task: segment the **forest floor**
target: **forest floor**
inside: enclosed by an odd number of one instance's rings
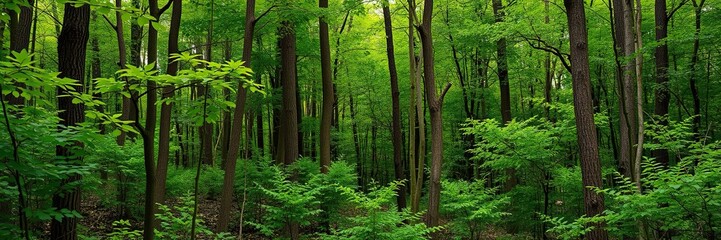
[[[86,195],[81,204],[80,212],[83,217],[79,221],[79,231],[81,235],[96,237],[91,239],[105,239],[113,230],[113,222],[121,218],[117,207],[108,207],[104,206],[99,197],[92,195]],[[212,199],[200,198],[198,206],[198,219],[203,220],[202,224],[211,229],[217,224],[218,212],[220,203],[219,199]],[[492,228],[483,232],[479,239],[496,239],[508,234],[499,229]],[[249,229],[245,229],[242,239],[252,240],[271,239]],[[443,228],[436,236],[440,239],[455,239],[449,228]],[[43,233],[40,239],[49,239],[50,231],[50,224],[48,223],[41,227]],[[173,209],[181,204],[180,199],[175,198],[166,200],[166,204]],[[143,222],[139,220],[130,219],[131,229],[142,229]],[[232,221],[229,226],[230,232],[234,232],[234,237],[239,230],[239,226],[237,221]],[[301,229],[301,232],[314,232],[314,225]],[[441,224],[447,224],[446,219],[441,219]],[[214,239],[211,237],[204,238],[201,234],[199,239]],[[235,210],[229,214],[238,215],[238,211]],[[346,214],[354,215],[354,213],[349,212]]]

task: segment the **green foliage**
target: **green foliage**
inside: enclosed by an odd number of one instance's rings
[[[507,197],[499,197],[494,194],[495,189],[486,189],[482,180],[478,180],[470,182],[460,180],[456,181],[442,180],[441,202],[443,203],[440,210],[448,219],[452,219],[448,226],[456,236],[472,239],[476,239],[483,230],[487,227],[497,223],[505,216],[510,215],[502,210],[511,200]]]
[[[376,187],[371,188],[369,193],[365,194],[357,191],[349,187],[337,187],[359,213],[349,218],[350,222],[346,225],[341,225],[338,229],[334,229],[331,235],[326,235],[322,237],[325,239],[372,239],[391,240],[400,239],[404,240],[419,239],[427,239],[429,234],[439,231],[443,227],[428,227],[422,223],[416,223],[424,213],[413,214],[407,211],[401,212],[397,212],[394,203],[397,188],[402,186],[400,182],[392,182],[388,186]]]
[[[127,220],[117,220],[112,223],[113,231],[108,234],[108,239],[113,240],[133,240],[133,239],[137,240],[142,238],[142,231],[138,230],[132,230],[130,222]]]
[[[316,216],[321,212],[318,208],[320,202],[317,198],[320,190],[313,188],[309,183],[303,183],[292,180],[293,176],[278,167],[272,166],[273,177],[269,180],[270,187],[255,183],[256,186],[268,201],[268,202],[261,205],[265,212],[260,222],[249,221],[248,223],[259,230],[263,234],[267,236],[275,236],[278,231],[293,224],[297,224],[300,226],[306,226],[311,224],[312,217]],[[287,168],[292,169],[292,167]]]
[[[547,218],[546,220],[556,226],[550,230],[565,239],[574,239],[590,230],[585,224],[595,222],[604,222],[609,232],[617,236],[636,236],[647,233],[639,232],[639,222],[649,231],[661,231],[680,239],[702,239],[721,233],[718,223],[721,219],[721,214],[718,210],[721,206],[721,143],[717,141],[705,144],[690,140],[693,135],[688,133],[689,122],[672,122],[661,132],[650,131],[648,135],[665,140],[662,144],[648,144],[653,148],[660,146],[672,146],[671,151],[677,153],[681,158],[677,165],[665,167],[648,159],[643,163],[643,191],[639,193],[634,183],[619,176],[619,187],[595,190],[604,195],[608,206],[603,216],[584,217],[571,221],[560,218]],[[659,129],[656,125],[649,129]]]

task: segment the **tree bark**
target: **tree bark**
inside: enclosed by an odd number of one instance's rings
[[[668,20],[666,0],[655,0],[655,28],[656,40],[658,44],[655,49],[655,62],[656,82],[654,114],[659,117],[657,123],[663,126],[668,126],[668,117],[670,96],[668,86],[669,79],[668,72],[669,63],[668,50],[668,46],[666,40],[668,33]],[[657,162],[665,166],[668,166],[669,160],[668,149],[658,149],[653,152]]]
[[[240,81],[237,89],[237,93],[235,101],[236,107],[233,113],[233,121],[231,127],[228,151],[224,167],[225,171],[223,185],[220,208],[220,213],[230,213],[231,207],[236,165],[240,147],[240,140],[242,132],[243,114],[244,116],[247,92]],[[244,38],[242,58],[245,67],[251,67],[251,62],[253,38],[256,20],[255,15],[255,0],[247,0],[246,5]],[[230,214],[220,214],[218,219],[217,232],[222,232],[227,231],[227,227],[230,219]]]
[[[699,57],[700,42],[701,20],[701,15],[705,0],[692,0],[694,11],[695,28],[690,70],[689,84],[692,95],[693,103],[693,113],[694,115],[693,120],[692,129],[695,135],[696,140],[701,140],[702,138],[700,131],[701,122],[700,101],[698,90],[696,83],[697,79],[697,72]]]
[[[506,53],[506,37],[502,37],[496,41],[497,65],[497,74],[499,78],[499,82],[501,102],[501,106],[500,106],[502,121],[504,125],[509,123],[512,119],[510,106],[510,86],[508,76],[508,67]],[[501,23],[504,21],[505,13],[504,13],[502,0],[492,0],[492,6],[496,23]],[[510,168],[505,170],[508,178],[504,183],[503,188],[504,192],[507,192],[517,185],[517,180],[515,174],[516,170]]]
[[[31,51],[28,48],[30,41],[30,34],[33,17],[33,8],[34,0],[29,0],[28,2],[29,6],[22,6],[19,13],[11,10],[7,11],[10,19],[9,23],[10,35],[10,51],[20,52],[23,50]],[[20,106],[24,104],[24,98],[21,96],[16,97],[11,94],[6,95],[6,99],[10,105]],[[16,87],[23,88],[26,86],[21,83],[16,83]]]
[[[293,23],[286,21],[282,23],[280,48],[281,52],[281,65],[282,97],[281,128],[280,133],[282,134],[281,139],[283,143],[280,147],[283,152],[283,157],[282,162],[286,165],[292,164],[298,158],[298,139],[297,104],[296,93],[297,89],[296,74],[296,37]]]
[[[169,158],[170,131],[173,126],[171,124],[171,117],[173,104],[171,101],[161,104],[158,147],[158,156],[156,172],[155,202],[164,205],[166,185],[166,181]],[[182,0],[171,0],[173,1],[168,40],[168,50],[169,62],[166,71],[168,75],[174,76],[178,73],[179,64],[170,57],[173,54],[179,53],[178,44],[179,33],[182,10]],[[162,99],[167,100],[173,98],[175,89],[173,86],[167,86],[163,88]],[[156,227],[159,227],[159,222],[156,221]]]
[[[402,181],[406,180],[404,173],[404,168],[401,156],[402,156],[402,150],[400,105],[399,98],[400,94],[398,84],[398,76],[395,63],[395,59],[393,37],[393,32],[390,11],[388,2],[383,2],[383,8],[384,26],[386,38],[386,49],[388,61],[388,65],[390,76],[390,80],[392,104],[392,134],[393,156],[395,180],[398,181]],[[406,206],[406,188],[401,186],[396,190],[397,194],[397,205],[398,211],[402,211]]]
[[[64,22],[58,41],[58,65],[60,73],[59,77],[65,77],[75,79],[77,84],[73,90],[79,93],[83,93],[86,50],[89,37],[90,6],[86,4],[76,8],[71,3],[65,3]],[[72,97],[68,97],[67,90],[57,88],[58,96],[58,105],[60,124],[66,127],[76,126],[84,121],[85,106],[81,103],[77,104],[72,103]],[[60,221],[52,220],[50,234],[50,238],[54,240],[77,240],[77,226],[78,218],[64,218]],[[57,209],[65,209],[76,212],[80,207],[81,195],[80,188],[76,187],[68,192],[53,195],[53,207]],[[83,161],[80,157],[73,154],[71,149],[64,147],[56,146],[56,155],[68,162]],[[81,175],[74,174],[62,180],[61,184],[66,185],[81,180]]]
[[[603,197],[587,187],[602,188],[602,181],[601,170],[593,111],[591,91],[591,84],[588,59],[588,39],[584,6],[583,1],[569,0],[564,0],[569,28],[571,56],[570,56],[574,103],[574,114],[576,118],[577,138],[581,163],[584,200],[584,207],[586,216],[595,216],[603,213],[605,205]],[[604,240],[609,238],[603,224],[595,224],[593,230],[586,234],[585,238],[591,240]]]
[[[210,166],[214,166],[213,143],[213,124],[207,121],[203,121],[202,125],[198,128],[201,145],[201,159],[203,163]],[[205,61],[212,62],[213,31],[214,25],[214,2],[210,1],[211,8],[210,13],[210,17],[207,35],[206,34],[205,55]],[[198,96],[202,96],[204,98],[210,98],[210,90],[206,86],[202,85],[198,85]],[[204,115],[204,119],[208,118]]]
[[[431,165],[429,187],[429,207],[427,221],[427,225],[433,227],[439,225],[439,213],[441,185],[440,181],[443,157],[442,105],[444,95],[450,85],[446,85],[446,87],[441,94],[437,97],[436,88],[434,66],[434,57],[431,24],[433,9],[433,0],[425,0],[424,4],[422,20],[418,30],[421,39],[423,60],[424,85],[426,100],[430,111],[431,123]]]
[[[322,173],[327,173],[328,167],[331,163],[330,133],[332,121],[332,110],[334,101],[333,88],[333,82],[331,70],[329,36],[328,24],[325,19],[328,16],[322,16],[319,18],[320,32],[320,49],[321,65],[322,87],[323,98],[322,107],[319,139],[320,143],[320,168]],[[328,0],[319,0],[319,7],[322,9],[328,9]]]

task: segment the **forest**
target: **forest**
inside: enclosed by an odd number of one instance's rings
[[[721,0],[703,0],[1,0],[0,25],[0,239],[90,240],[95,239],[389,239],[590,239],[721,239],[721,130]]]

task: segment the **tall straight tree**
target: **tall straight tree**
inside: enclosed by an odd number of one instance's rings
[[[584,5],[584,1],[574,0],[564,0],[569,30],[570,42],[570,55],[573,95],[574,111],[582,174],[585,216],[596,216],[603,213],[605,207],[603,197],[588,187],[602,188],[602,179],[596,129],[594,122],[594,112],[592,103],[590,74],[588,58],[588,38]],[[608,234],[601,224],[596,224],[593,229],[584,236],[587,240],[603,240],[608,239]]]
[[[73,90],[80,93],[84,92],[85,60],[89,34],[90,6],[86,4],[76,8],[74,4],[66,3],[64,13],[62,29],[58,39],[58,66],[60,73],[59,77],[64,77],[77,80]],[[74,104],[66,89],[57,88],[59,116],[64,127],[76,126],[84,121],[85,107],[82,103]],[[59,221],[54,219],[51,223],[50,238],[54,240],[77,240],[77,224],[78,218],[64,218]],[[53,208],[58,209],[66,209],[70,211],[76,211],[80,209],[81,193],[78,186],[66,192],[53,195]],[[57,146],[56,155],[63,161],[73,162],[83,160],[66,147]],[[61,181],[63,185],[71,184],[80,180],[80,175],[75,174]]]
[[[633,147],[636,141],[636,117],[635,113],[636,103],[634,87],[635,59],[633,55],[635,51],[635,45],[633,29],[633,0],[613,0],[613,7],[617,72],[617,83],[619,95],[619,119],[620,153],[618,170],[624,177],[633,178],[633,163],[635,152]]]
[[[393,156],[395,180],[400,181],[405,180],[404,171],[401,155],[402,155],[402,147],[400,113],[400,102],[399,98],[400,94],[398,84],[398,76],[395,63],[395,58],[393,40],[393,32],[389,5],[389,1],[383,1],[383,7],[384,26],[386,38],[386,48],[390,78],[392,105],[392,134]],[[402,211],[406,206],[406,188],[400,186],[397,190],[397,203],[398,211]]]
[[[409,159],[410,181],[411,212],[415,213],[419,211],[420,198],[425,170],[426,139],[425,120],[422,102],[421,83],[421,70],[418,66],[422,63],[422,58],[417,58],[415,51],[415,24],[417,17],[415,12],[416,8],[415,0],[408,0],[409,11],[408,26],[409,60],[410,84],[411,82],[410,90],[411,94],[410,98],[409,115]]]
[[[668,80],[669,82],[668,71],[669,64],[668,47],[666,40],[668,33],[668,17],[666,0],[655,0],[655,35],[657,43],[655,50],[655,68],[656,78],[654,114],[662,118],[660,119],[658,123],[665,126],[669,124],[666,118],[669,111],[669,97]],[[669,161],[668,149],[657,149],[652,153],[658,162],[666,166],[668,165]]]
[[[296,93],[297,89],[296,78],[296,38],[294,24],[288,21],[284,21],[281,26],[280,37],[281,76],[282,88],[282,105],[280,129],[281,135],[279,141],[284,144],[279,144],[280,151],[282,156],[280,160],[283,164],[288,165],[294,163],[298,156],[298,139],[297,106]]]
[[[500,95],[501,99],[500,104],[501,115],[503,124],[509,123],[512,119],[510,106],[510,89],[508,75],[508,67],[506,53],[506,37],[501,37],[496,42],[496,51],[497,73],[499,80]],[[505,16],[502,0],[492,0],[492,6],[496,23],[503,23]],[[507,192],[511,190],[517,183],[515,175],[515,169],[507,169],[506,172],[508,179],[504,183],[503,190]]]
[[[329,36],[328,24],[325,16],[319,17],[320,32],[319,30],[320,46],[321,68],[323,101],[322,104],[320,130],[319,140],[320,144],[320,168],[322,173],[327,173],[328,167],[331,163],[331,145],[330,132],[332,123],[333,109],[335,98],[333,90],[333,82],[331,70]],[[328,0],[319,0],[319,7],[322,9],[328,9]]]
[[[425,0],[421,25],[417,27],[421,40],[423,61],[424,85],[426,99],[430,113],[431,123],[431,163],[429,187],[429,204],[428,216],[426,221],[428,226],[438,226],[440,201],[441,182],[440,181],[443,159],[442,104],[444,96],[450,87],[450,82],[446,85],[442,92],[438,95],[436,87],[434,67],[434,56],[431,25],[432,27],[433,0]]]
[[[170,131],[172,128],[171,124],[172,102],[165,102],[161,105],[160,116],[158,148],[158,155],[156,171],[155,202],[157,203],[164,204],[166,181],[170,152]],[[172,0],[172,8],[169,32],[168,41],[168,55],[179,53],[178,44],[179,33],[182,10],[182,0]],[[171,57],[166,70],[167,74],[173,76],[177,74],[179,66],[178,62],[172,61]],[[162,99],[171,99],[174,95],[175,88],[171,86],[167,86],[163,88]]]
[[[204,164],[212,166],[214,164],[213,149],[213,143],[212,139],[213,135],[213,126],[210,122],[204,121],[198,130],[200,139],[201,156],[201,160]],[[205,52],[205,61],[212,62],[213,31],[214,25],[214,0],[209,1],[210,7],[210,18],[206,37]],[[199,97],[210,98],[210,89],[206,88],[207,87],[201,84],[197,86],[198,95]]]
[[[233,195],[233,190],[235,174],[235,169],[240,147],[240,140],[242,132],[242,126],[247,93],[241,81],[238,85],[235,102],[236,106],[233,113],[233,119],[231,129],[227,157],[224,168],[225,172],[221,199],[220,210],[221,213],[226,213],[230,212]],[[242,60],[244,62],[244,66],[250,68],[251,64],[252,48],[255,25],[257,21],[255,17],[255,0],[246,0],[245,28],[244,32]],[[227,227],[229,222],[229,214],[224,214],[220,214],[218,220],[217,231],[222,232],[227,231]]]
[[[692,129],[697,140],[701,140],[702,138],[700,131],[701,122],[700,99],[697,84],[697,74],[699,58],[701,22],[701,16],[706,0],[691,0],[694,10],[694,20],[695,26],[693,46],[690,69],[689,86],[692,94],[693,104],[693,120]]]

